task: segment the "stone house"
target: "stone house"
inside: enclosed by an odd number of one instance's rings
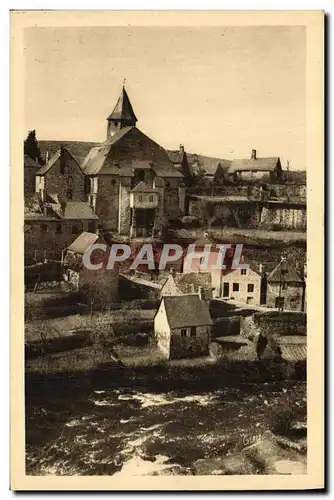
[[[253,148],[250,159],[234,159],[227,171],[227,176],[235,182],[241,182],[252,183],[256,182],[273,183],[280,183],[282,180],[282,167],[279,157],[258,157],[256,149]]]
[[[261,274],[249,268],[247,269],[236,269],[227,271],[223,271],[221,291],[222,289],[221,297],[227,300],[234,300],[248,304],[260,305],[265,303],[266,299],[266,292],[265,287],[266,285]]]
[[[106,141],[91,150],[82,164],[82,168],[86,176],[87,195],[89,203],[96,212],[106,229],[125,235],[141,236],[145,233],[151,236],[153,231],[159,232],[169,220],[177,219],[183,214],[185,198],[183,176],[170,160],[166,151],[160,146],[136,127],[137,120],[124,86],[121,95],[113,111],[108,118],[107,135]]]
[[[63,249],[67,247],[72,241],[74,237],[84,231],[93,232],[97,231],[97,226],[98,218],[87,203],[80,201],[68,201],[61,204],[56,195],[45,195],[45,203],[36,195],[26,200],[24,219],[24,235],[25,257],[31,260],[39,262],[46,258],[60,260]]]
[[[110,247],[107,246],[107,252],[97,249],[92,252],[90,259],[93,264],[103,263],[101,269],[88,269],[83,263],[83,255],[93,244],[106,244],[104,239],[100,234],[86,232],[82,232],[63,252],[62,257],[62,263],[64,280],[68,282],[74,289],[82,291],[88,300],[97,303],[110,304],[118,298],[119,280],[119,269],[118,265],[114,265],[113,269],[108,269],[108,262]]]
[[[200,295],[203,300],[208,300],[212,298],[212,281],[210,273],[188,273],[186,274],[171,272],[162,287],[160,294],[161,297],[170,295],[174,296],[186,294],[193,294]]]
[[[85,201],[85,176],[78,162],[66,148],[61,146],[52,156],[47,163],[36,172],[36,179],[35,192],[38,193],[44,202],[46,194],[56,193],[61,201],[71,200],[76,201]]]
[[[212,321],[206,301],[201,301],[199,295],[179,295],[175,296],[166,296],[162,298],[160,305],[154,319],[154,326],[155,336],[158,346],[168,359],[196,357],[208,355],[211,336]]]
[[[297,272],[293,267],[284,260],[282,260],[268,276],[267,279],[267,303],[268,307],[273,307],[283,310],[304,311],[305,307],[305,281]]]

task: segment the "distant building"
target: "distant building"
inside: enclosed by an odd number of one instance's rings
[[[250,269],[237,269],[223,272],[222,281],[222,298],[226,299],[232,299],[249,304],[260,305],[265,303],[266,299],[266,290],[263,288],[267,285],[263,282],[263,278],[261,274],[249,268]]]
[[[211,336],[212,321],[206,301],[201,301],[199,295],[179,295],[175,296],[166,296],[162,298],[160,305],[154,319],[154,328],[156,340],[159,347],[168,359],[195,357],[203,356],[209,354],[209,347]]]
[[[290,264],[283,260],[275,268],[269,275],[267,279],[267,306],[278,308],[283,310],[304,311],[305,307],[305,281]]]
[[[212,299],[212,283],[211,274],[207,272],[208,273],[190,273],[186,274],[178,273],[170,273],[166,281],[162,287],[160,295],[163,296],[190,294],[200,295],[202,299],[207,300]]]
[[[106,244],[104,238],[97,234],[87,232],[83,232],[64,250],[62,258],[64,280],[70,284],[76,289],[85,293],[88,299],[98,304],[98,302],[107,304],[116,300],[118,296],[119,272],[118,264],[112,269],[108,269],[109,250],[105,252],[99,249],[95,249],[91,254],[90,260],[94,264],[103,263],[101,269],[88,269],[83,263],[83,256],[88,249],[93,245],[99,243]]]
[[[258,157],[256,149],[252,149],[251,158],[247,159],[234,159],[231,164],[227,172],[228,177],[232,178],[236,182],[242,181],[243,182],[254,182],[277,183],[282,182],[282,169],[280,159],[279,157]]]

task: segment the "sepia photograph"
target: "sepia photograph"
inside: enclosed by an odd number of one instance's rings
[[[14,481],[22,489],[50,489],[90,489],[85,476],[95,477],[94,490],[105,477],[103,489],[130,489],[129,481],[159,479],[151,489],[206,489],[299,489],[323,486],[323,381],[323,324],[322,311],[323,193],[322,121],[323,12],[239,12],[193,13],[194,17],[181,13],[94,12],[13,12],[12,17],[12,230],[17,241],[12,283],[17,291],[17,304],[12,307],[12,351],[18,371],[12,374],[12,401],[14,389],[18,431],[12,458],[25,479]],[[71,477],[74,483],[58,482]]]

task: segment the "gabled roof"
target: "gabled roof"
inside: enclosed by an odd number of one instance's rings
[[[39,169],[36,173],[36,175],[43,175],[49,171],[60,157],[62,153],[62,150],[72,158],[81,170],[80,164],[78,162],[70,152],[67,148],[66,148],[62,146],[58,148],[58,149],[51,157],[47,163]]]
[[[71,153],[72,156],[80,166],[84,160],[89,152],[92,148],[99,145],[99,142],[72,141],[41,140],[38,141],[38,142],[42,156],[45,158],[47,153],[49,153],[50,157],[62,146]]]
[[[167,150],[167,153],[171,161],[175,164],[182,164],[182,163],[184,156],[185,153],[178,150]]]
[[[239,171],[273,171],[276,167],[279,161],[279,157],[267,157],[269,158],[246,159],[233,159],[231,165],[228,170],[228,174],[230,174]]]
[[[91,207],[88,203],[80,201],[69,201],[64,205],[63,212],[63,219],[69,219],[74,220],[72,219],[85,220],[85,219],[92,220],[97,220],[98,218],[96,214],[93,211]]]
[[[287,282],[296,282],[303,283],[304,281],[293,267],[289,265],[286,261],[281,261],[269,275],[267,279],[269,283],[272,282],[278,282],[282,281]]]
[[[136,117],[129,99],[127,92],[123,86],[120,97],[119,97],[115,107],[111,114],[109,115],[108,120],[122,120],[130,122],[134,122],[134,123],[138,121]]]
[[[158,190],[147,185],[145,182],[141,181],[132,189],[131,188],[131,192],[143,192],[154,193],[158,193]]]
[[[207,156],[194,154],[191,153],[187,153],[187,159],[189,166],[193,166],[197,165],[203,169],[206,175],[214,176],[217,170],[219,163],[223,169],[223,170],[227,170],[231,165],[231,160],[214,157]]]
[[[24,167],[34,167],[39,169],[41,166],[38,162],[31,158],[29,155],[25,154],[24,157]]]
[[[84,254],[88,248],[94,244],[100,237],[98,234],[86,232],[82,232],[69,246],[67,249],[75,253],[77,253]]]
[[[179,295],[177,296],[165,296],[162,300],[164,304],[168,323],[171,329],[186,327],[212,325],[212,321],[208,307],[205,301],[201,301],[198,295]]]

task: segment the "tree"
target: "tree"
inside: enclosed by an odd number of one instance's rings
[[[36,161],[40,164],[43,164],[43,162],[37,140],[36,135],[36,130],[31,130],[33,131],[29,131],[28,135],[25,141],[24,142],[24,154],[29,156],[31,158]]]

